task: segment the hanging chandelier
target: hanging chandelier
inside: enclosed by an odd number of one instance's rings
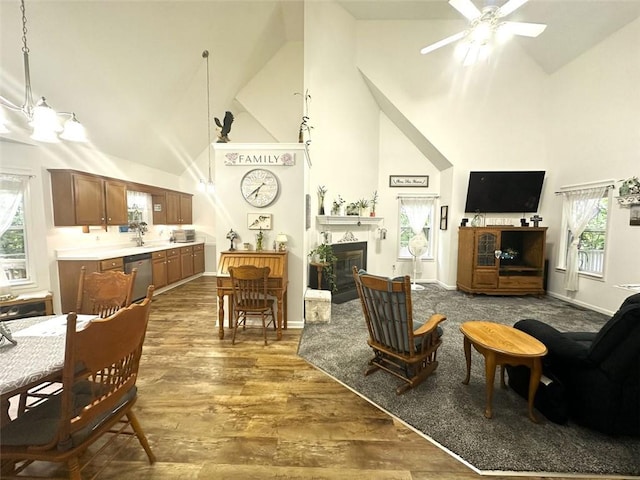
[[[209,67],[209,53],[207,49],[202,52],[202,56],[206,61],[206,76],[207,98],[207,137],[208,167],[208,181],[201,179],[199,183],[199,190],[203,191],[214,192],[215,190],[215,185],[212,179],[211,170],[211,126],[210,103],[210,90]]]
[[[45,97],[42,97],[34,104],[31,87],[29,60],[29,49],[27,43],[27,23],[24,0],[21,0],[22,26],[22,48],[24,68],[25,86],[24,102],[22,106],[18,106],[0,95],[0,106],[12,111],[22,112],[32,130],[31,138],[38,141],[53,143],[57,143],[62,139],[75,142],[87,142],[85,129],[77,119],[74,112],[55,112],[46,102]],[[0,133],[9,133],[8,122],[3,112],[0,110]],[[60,117],[68,117],[62,126]]]

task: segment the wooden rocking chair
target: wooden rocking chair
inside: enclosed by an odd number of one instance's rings
[[[447,318],[441,314],[433,314],[425,323],[415,330],[412,316],[411,285],[409,276],[393,279],[372,275],[353,267],[353,274],[369,334],[368,345],[373,349],[375,356],[369,361],[370,367],[365,371],[366,376],[381,368],[406,382],[395,389],[398,395],[419,384],[437,368],[436,352],[441,343],[442,330],[438,324]]]

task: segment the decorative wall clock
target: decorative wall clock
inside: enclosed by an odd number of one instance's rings
[[[268,170],[264,169],[253,169],[245,174],[241,181],[241,192],[245,200],[252,206],[260,208],[265,207],[274,202],[278,195],[280,186],[278,179],[275,174]]]

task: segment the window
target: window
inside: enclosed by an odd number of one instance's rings
[[[432,229],[434,214],[435,197],[429,197],[411,196],[407,195],[399,197],[399,211],[398,258],[403,259],[409,259],[413,258],[410,250],[409,243],[411,239],[417,235],[422,234],[426,240],[426,248],[420,258],[433,259],[433,253]]]
[[[558,267],[567,270],[567,275],[581,273],[602,277],[604,272],[606,242],[607,236],[607,220],[609,201],[608,186],[561,192],[563,196],[563,235],[561,239],[560,252],[563,252],[558,261]],[[571,288],[566,288],[570,290],[577,289],[575,281]]]
[[[7,174],[1,173],[0,178],[0,266],[5,272],[11,284],[21,284],[31,281],[31,270],[29,266],[28,249],[28,237],[26,225],[25,210],[27,199],[28,176]]]

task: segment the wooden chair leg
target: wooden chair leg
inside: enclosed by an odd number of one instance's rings
[[[127,414],[127,417],[141,445],[145,451],[151,464],[155,463],[156,459],[154,454],[151,449],[147,439],[138,420],[136,415],[130,410]]]
[[[239,313],[235,312],[234,315],[233,326],[232,341],[232,345],[236,344],[235,343],[236,335],[238,327],[239,321]]]
[[[264,341],[264,345],[267,345],[267,341],[266,322],[266,316],[264,312],[262,312],[261,317],[262,321],[263,333]]]
[[[79,462],[77,457],[71,457],[67,462],[70,480],[82,480]]]

